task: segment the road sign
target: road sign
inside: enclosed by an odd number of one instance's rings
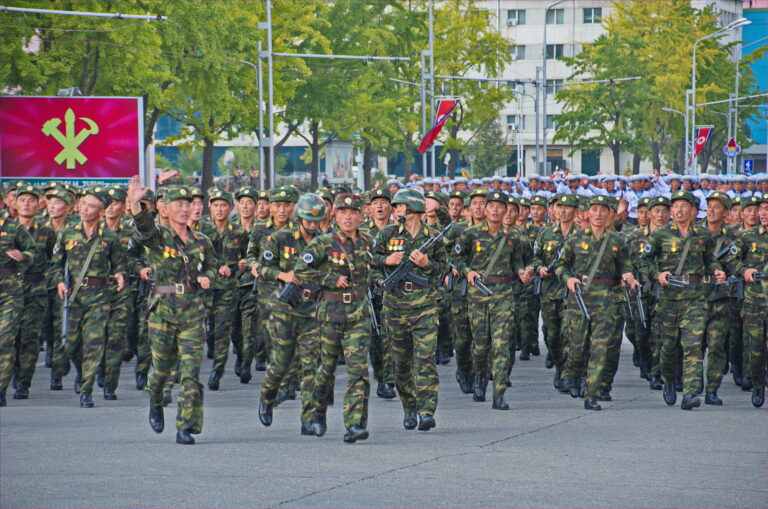
[[[735,157],[741,152],[741,148],[736,142],[735,138],[730,138],[730,139],[723,149],[724,154],[729,157]]]
[[[750,159],[743,159],[743,173],[746,175],[752,175],[754,166],[754,160]]]

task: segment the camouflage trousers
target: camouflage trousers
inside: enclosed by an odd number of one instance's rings
[[[109,318],[106,329],[106,343],[101,364],[104,369],[105,378],[104,387],[108,389],[116,389],[118,385],[123,355],[126,348],[129,319],[133,314],[133,305],[134,297],[129,289],[125,289],[121,292],[116,294],[113,298],[109,313]]]
[[[13,280],[7,276],[3,276],[0,280],[0,395],[5,396],[9,384],[14,371],[15,359],[15,342],[19,329],[23,300],[20,282]]]
[[[649,311],[649,299],[643,296],[642,300],[644,312],[646,316],[646,325],[644,328],[640,321],[638,308],[634,300],[632,303],[633,319],[630,319],[626,305],[623,306],[623,314],[625,321],[625,330],[628,338],[638,352],[641,363],[649,369],[653,363],[653,352],[651,342],[651,321]]]
[[[384,312],[392,347],[392,353],[394,362],[395,382],[398,394],[405,412],[415,411],[420,415],[434,415],[437,406],[439,381],[435,356],[437,340],[438,308],[432,304],[408,310],[396,309],[385,307]]]
[[[562,321],[564,310],[563,300],[558,299],[556,300],[547,300],[541,301],[541,308],[542,322],[547,326],[543,328],[544,332],[544,340],[548,351],[554,361],[556,366],[562,370],[566,362],[567,356],[567,345],[564,340],[567,336],[562,333]]]
[[[454,345],[457,366],[457,370],[463,373],[467,376],[471,376],[473,370],[471,348],[472,350],[472,337],[471,326],[469,318],[468,303],[467,298],[456,295],[451,298],[451,324],[453,329]]]
[[[510,357],[514,359],[516,350],[522,350],[523,346],[522,335],[522,324],[528,303],[521,292],[515,292],[513,295],[513,299],[515,303],[513,311],[513,317],[510,328],[510,339],[509,343],[510,347]]]
[[[232,327],[234,316],[234,311],[238,304],[238,292],[235,288],[226,290],[213,290],[213,301],[211,313],[212,325],[214,359],[213,360],[213,370],[222,375],[228,358],[228,354],[232,337]]]
[[[625,318],[624,313],[617,313],[612,322],[612,328],[608,345],[606,352],[606,362],[601,385],[601,390],[610,392],[617,372],[620,358],[620,351],[623,338],[623,332],[625,328]],[[620,307],[624,308],[626,313],[626,306],[622,300],[615,303],[615,309],[618,311]]]
[[[744,377],[750,378],[749,369],[749,353],[748,349],[744,348],[744,325],[742,319],[742,302],[735,298],[729,298],[728,309],[729,316],[728,333],[728,358],[733,368],[734,373],[742,373]]]
[[[381,330],[381,335],[373,334],[370,346],[370,361],[372,366],[375,379],[380,383],[395,384],[391,341],[387,332],[387,329],[383,319],[382,302],[380,298],[374,297],[373,303],[376,314]]]
[[[450,298],[445,292],[441,290],[442,297],[438,305],[437,339],[436,348],[445,355],[450,355],[453,351],[453,341],[451,327]]]
[[[40,333],[42,337],[47,338],[48,347],[52,353],[52,363],[51,378],[59,378],[63,377],[68,368],[69,360],[66,345],[62,344],[61,337],[61,317],[63,301],[58,298],[56,289],[48,289],[46,298],[47,303]]]
[[[46,316],[47,296],[45,292],[41,293],[37,292],[29,296],[25,290],[23,309],[21,314],[19,330],[15,341],[16,355],[16,362],[18,366],[18,371],[16,377],[16,383],[17,387],[29,389],[36,367],[39,356],[40,340],[40,329],[39,325],[40,318]]]
[[[615,341],[616,322],[619,311],[616,307],[615,301],[611,295],[603,298],[591,298],[585,294],[585,303],[589,311],[591,319],[586,321],[576,304],[575,299],[571,293],[567,300],[567,312],[569,322],[568,333],[569,352],[566,370],[573,384],[578,384],[581,378],[586,375],[586,385],[585,398],[598,399],[606,381],[605,374],[608,361],[608,352],[612,341]]]
[[[240,328],[242,337],[241,350],[241,368],[250,368],[255,357],[257,357],[263,360],[265,356],[264,352],[257,352],[257,325],[259,309],[258,310],[257,294],[251,292],[251,286],[239,287],[240,299],[239,297]]]
[[[134,311],[134,315],[137,321],[138,326],[135,373],[147,375],[151,365],[151,350],[149,342],[148,325],[148,302],[145,297],[137,302]]]
[[[101,362],[106,341],[106,325],[109,317],[110,305],[106,295],[92,303],[87,304],[80,301],[71,304],[68,319],[68,354],[82,380],[81,394],[86,395],[92,394],[97,368]],[[96,289],[91,291],[103,291],[103,287],[93,287]],[[80,290],[80,296],[84,295],[85,287]]]
[[[510,355],[510,346],[509,341],[515,306],[515,302],[507,294],[498,298],[487,302],[470,302],[469,311],[473,342],[472,349],[475,376],[486,377],[489,371],[489,356],[491,357],[490,366],[490,371],[493,378],[493,397],[502,397],[506,390],[509,371],[514,363],[514,355]]]
[[[302,405],[301,422],[310,422],[312,418],[312,409],[311,402],[315,381],[315,375],[319,362],[320,344],[317,337],[318,328],[316,319],[312,317],[300,317],[277,311],[273,311],[269,323],[272,348],[266,374],[261,387],[261,400],[270,405],[276,405],[280,402],[277,397],[281,383],[291,376],[290,372],[298,355],[301,373],[301,401]]]
[[[719,299],[709,301],[705,322],[702,346],[707,353],[707,364],[706,373],[707,377],[706,392],[715,393],[720,387],[727,358],[726,351],[728,316],[728,299]]]
[[[521,293],[521,298],[524,303],[519,314],[520,342],[523,351],[530,353],[534,347],[538,345],[540,301],[538,296],[533,294],[532,282],[525,284]]]
[[[702,293],[695,299],[670,300],[662,297],[659,304],[659,319],[662,342],[661,359],[661,375],[665,383],[675,383],[678,372],[678,347],[682,347],[683,364],[682,373],[684,394],[700,394],[702,390],[702,378],[703,374],[702,359],[702,342],[707,311],[705,306],[699,305],[705,299]]]
[[[358,426],[367,427],[368,405],[370,386],[367,358],[371,333],[369,320],[353,323],[320,322],[318,333],[320,340],[320,364],[315,375],[315,385],[312,393],[311,408],[311,416],[325,415],[333,389],[336,365],[339,355],[343,352],[345,357],[348,376],[348,384],[345,392],[343,406],[343,418],[345,427]]]
[[[759,389],[765,386],[766,357],[766,351],[768,339],[768,305],[764,302],[745,300],[742,306],[741,313],[744,326],[744,348],[747,352],[748,367],[744,370],[749,372],[754,388]]]
[[[176,323],[164,320],[152,312],[148,319],[149,338],[151,347],[152,365],[148,379],[148,389],[151,405],[161,406],[163,390],[168,390],[168,381],[172,376],[174,371],[178,369],[178,378],[180,385],[177,407],[176,426],[178,430],[188,429],[193,433],[200,433],[203,426],[203,385],[199,379],[205,338],[205,317],[190,313],[186,316],[179,316]]]

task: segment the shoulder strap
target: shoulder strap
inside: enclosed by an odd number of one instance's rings
[[[674,275],[680,275],[680,271],[682,270],[683,266],[688,254],[693,236],[693,232],[691,234],[684,244],[683,253],[682,251],[681,257],[675,271]]]
[[[355,288],[354,279],[354,267],[353,262],[343,245],[343,241],[336,234],[336,242],[339,247],[340,251],[344,254],[348,262],[349,271],[350,275],[350,282],[352,287]]]
[[[498,237],[497,242],[498,242],[494,252],[483,272],[484,272],[485,276],[489,276],[491,270],[495,264],[505,243],[506,235],[502,234],[501,228],[497,234]]]
[[[179,252],[182,256],[182,260],[184,265],[185,277],[186,279],[185,283],[190,285],[193,283],[189,269],[188,262],[189,264],[189,259],[184,250],[182,244],[177,236],[174,236],[173,231],[169,230],[176,246]],[[198,239],[195,235],[193,238],[197,241]]]
[[[604,233],[605,236],[603,242],[602,242],[596,258],[593,264],[590,269],[587,279],[584,283],[584,289],[586,292],[589,288],[594,277],[596,273],[605,251],[609,237],[610,232],[606,230]]]
[[[94,254],[95,250],[97,246],[98,242],[95,237],[93,238],[91,247],[88,253],[84,264],[80,272],[76,278],[75,284],[70,297],[72,303],[73,302],[78,292],[86,273]]]

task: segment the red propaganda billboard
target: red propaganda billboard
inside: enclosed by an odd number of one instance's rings
[[[0,176],[1,180],[18,179],[30,181],[55,179],[73,181],[125,181],[138,173],[144,177],[143,136],[143,107],[141,98],[119,97],[42,97],[0,96]]]

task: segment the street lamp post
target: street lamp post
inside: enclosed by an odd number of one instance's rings
[[[688,135],[688,119],[687,108],[685,113],[671,108],[662,107],[661,110],[663,111],[680,115],[683,117],[685,129],[685,141],[684,139],[685,147],[684,146],[685,161],[687,162],[689,154]],[[686,100],[686,107],[688,106]]]
[[[542,161],[536,161],[542,163],[538,173],[543,176],[546,172],[547,160],[547,119],[546,115],[547,93],[547,76],[546,72],[547,46],[547,16],[549,11],[556,6],[564,2],[566,0],[557,0],[556,2],[550,5],[545,9],[545,13],[543,37],[542,60],[542,72],[543,94],[542,108],[543,124],[543,154]]]

